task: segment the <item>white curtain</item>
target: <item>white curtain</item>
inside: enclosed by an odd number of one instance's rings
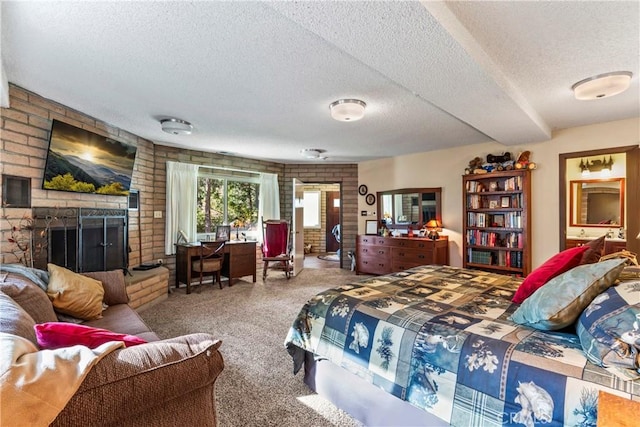
[[[175,244],[178,239],[178,234],[180,230],[184,231],[189,241],[194,241],[196,238],[196,215],[198,165],[167,161],[166,166],[167,170],[166,175],[167,180],[166,185],[166,221],[165,244],[165,254],[170,255],[175,254]]]
[[[262,227],[261,218],[268,219],[280,219],[279,187],[278,182],[278,175],[269,173],[261,173],[260,176],[259,211],[259,228],[261,231]],[[262,241],[262,234],[259,232],[258,240]]]

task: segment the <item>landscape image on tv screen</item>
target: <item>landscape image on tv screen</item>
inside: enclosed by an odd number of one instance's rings
[[[127,195],[129,191],[136,153],[136,146],[111,139],[53,119],[53,121],[43,183],[43,189],[88,193],[115,195]]]

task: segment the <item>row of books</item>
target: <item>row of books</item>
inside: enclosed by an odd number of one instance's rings
[[[522,217],[520,212],[507,212],[499,214],[493,214],[473,212],[467,212],[467,227],[494,227],[517,228],[522,228]]]
[[[492,209],[509,208],[520,208],[522,205],[522,194],[507,196],[496,196],[488,197],[483,195],[473,194],[467,195],[467,209],[479,209],[488,208]]]
[[[478,230],[467,230],[466,235],[466,240],[469,245],[485,246],[507,248],[523,248],[523,238],[521,233],[508,233],[504,234],[493,232],[486,232]]]
[[[515,268],[522,268],[523,262],[523,253],[521,252],[502,251],[494,252],[474,250],[470,248],[467,255],[467,261],[474,264],[492,265]]]
[[[521,191],[523,184],[523,180],[522,176],[515,176],[502,180],[497,180],[489,182],[483,181],[474,181],[470,180],[466,182],[466,188],[467,192],[475,192],[498,191]]]

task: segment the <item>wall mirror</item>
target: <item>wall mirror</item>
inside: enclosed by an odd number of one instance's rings
[[[570,226],[576,226],[603,227],[624,227],[624,178],[613,178],[609,179],[574,180],[570,181]]]
[[[378,218],[385,221],[388,228],[400,228],[405,229],[409,226],[415,229],[421,228],[423,224],[427,222],[431,219],[436,219],[441,222],[441,187],[435,188],[420,188],[400,189],[381,192],[377,193],[378,204],[377,209]]]

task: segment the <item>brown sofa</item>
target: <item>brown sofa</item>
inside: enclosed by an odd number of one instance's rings
[[[139,426],[166,426],[185,425],[216,426],[214,383],[224,366],[222,357],[218,350],[221,342],[208,334],[193,334],[160,341],[154,332],[150,330],[137,313],[127,305],[127,296],[122,271],[85,274],[102,281],[105,292],[103,301],[108,305],[101,319],[87,321],[83,324],[143,338],[149,343],[117,350],[108,354],[93,367],[69,402],[51,425],[58,426],[98,425]],[[33,324],[59,321],[46,293],[35,281],[16,273],[2,273],[0,279],[0,309],[0,331],[24,337],[37,345]]]

